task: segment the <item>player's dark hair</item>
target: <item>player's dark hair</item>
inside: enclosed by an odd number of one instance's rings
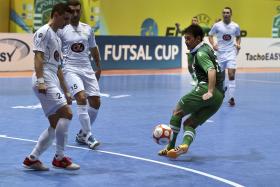
[[[195,25],[194,24],[190,25],[190,26],[183,30],[183,34],[190,34],[194,36],[195,38],[199,36],[201,37],[201,39],[202,41],[204,37],[204,33],[202,28],[198,25]]]
[[[67,5],[68,6],[78,6],[78,4],[81,8],[81,4],[80,0],[68,0]]]
[[[231,15],[232,13],[232,9],[230,7],[226,7],[223,9],[227,9],[230,10]]]
[[[66,11],[68,7],[67,6],[65,3],[57,3],[59,4],[55,4],[52,9],[51,14],[51,18],[53,18],[55,12],[56,12],[60,15],[63,15]]]

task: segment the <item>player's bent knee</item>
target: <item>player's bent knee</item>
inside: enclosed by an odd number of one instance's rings
[[[87,104],[87,100],[85,99],[87,99],[85,94],[84,91],[80,91],[82,92],[78,92],[75,96],[75,100],[76,99],[78,105],[86,105]]]
[[[98,96],[92,96],[88,98],[89,103],[90,107],[97,109],[99,109],[101,105],[100,97]]]
[[[194,128],[192,129],[196,129],[199,125],[199,123],[197,123],[192,117],[190,117],[186,119],[183,124],[185,125],[183,126],[188,126]]]
[[[57,111],[57,112],[59,116],[59,118],[65,118],[71,120],[72,120],[73,114],[71,108],[67,105],[64,106]]]

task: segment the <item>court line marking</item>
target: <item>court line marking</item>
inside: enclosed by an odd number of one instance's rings
[[[175,168],[193,173],[207,177],[235,187],[245,187],[242,185],[237,183],[220,177],[210,174],[197,170],[172,164],[162,162],[150,159],[140,157],[124,154],[107,151],[97,150],[90,150],[92,149],[76,146],[67,145],[67,147],[77,149],[87,150],[114,155],[133,159],[140,160],[153,163],[170,167]],[[37,143],[37,141],[29,139],[18,138],[16,137],[12,137],[5,135],[0,135],[0,138],[7,139],[17,140],[21,141],[32,142]]]
[[[280,82],[278,81],[272,81],[258,80],[243,79],[236,79],[237,81],[252,82],[261,83],[276,84],[280,84]]]

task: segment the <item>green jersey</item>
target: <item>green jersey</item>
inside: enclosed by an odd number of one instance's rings
[[[195,73],[197,77],[199,83],[203,82],[208,83],[208,73],[207,73],[209,69],[215,69],[216,71],[216,88],[222,92],[223,94],[224,92],[224,87],[223,89],[224,79],[224,74],[221,70],[220,66],[219,66],[217,61],[214,52],[211,47],[207,44],[203,43],[200,43],[196,48],[191,51],[192,65]]]

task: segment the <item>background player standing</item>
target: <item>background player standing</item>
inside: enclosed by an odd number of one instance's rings
[[[214,50],[217,51],[217,56],[220,67],[221,65],[222,71],[225,71],[225,69],[228,69],[228,80],[229,78],[228,86],[229,98],[230,98],[228,102],[230,106],[234,106],[235,104],[234,94],[236,85],[235,77],[236,67],[236,57],[240,49],[241,38],[240,33],[240,28],[238,24],[232,21],[231,22],[232,13],[232,9],[229,7],[225,7],[222,12],[223,20],[218,22],[214,24],[209,33],[209,41],[211,44]],[[213,38],[214,34],[217,38],[217,43],[216,43]],[[236,39],[236,43],[235,45],[234,38]]]
[[[81,3],[77,0],[68,0],[68,7],[72,10],[72,14],[70,24],[63,29],[58,34],[62,41],[63,56],[64,66],[63,71],[66,82],[70,90],[72,95],[77,100],[77,111],[79,120],[81,124],[81,129],[77,135],[76,140],[78,143],[88,145],[92,149],[93,149],[100,144],[92,135],[92,126],[97,116],[98,110],[100,106],[100,92],[98,83],[101,73],[100,60],[100,56],[93,31],[90,26],[84,23],[80,22],[81,12]],[[96,72],[93,71],[89,57],[89,52],[96,64]]]
[[[203,43],[204,32],[199,25],[191,25],[183,31],[186,44],[194,60],[193,63],[194,70],[197,76],[198,82],[197,86],[192,91],[181,98],[173,112],[173,114],[170,120],[170,126],[173,131],[173,138],[167,147],[157,153],[161,156],[167,156],[173,158],[177,158],[178,156],[187,152],[190,145],[194,139],[196,133],[195,129],[200,125],[201,125],[208,119],[217,112],[223,102],[224,94],[223,85],[224,77],[216,60],[214,52],[208,44]],[[176,140],[181,126],[182,118],[190,114],[190,115],[184,122],[184,136],[182,144],[176,147],[175,146]]]
[[[43,165],[39,158],[42,153],[50,146],[52,145],[54,138],[56,138],[56,153],[52,163],[54,167],[72,170],[80,169],[80,166],[72,162],[71,159],[64,155],[64,151],[67,138],[68,128],[70,122],[72,118],[72,112],[66,101],[64,94],[61,92],[60,85],[63,89],[66,96],[69,94],[65,85],[63,75],[61,68],[61,42],[56,33],[58,29],[64,27],[66,18],[65,13],[68,8],[66,4],[60,3],[53,6],[51,14],[51,18],[48,24],[45,25],[38,29],[33,38],[34,49],[33,50],[35,54],[34,60],[35,64],[35,72],[32,77],[33,85],[33,90],[40,101],[44,112],[49,121],[50,125],[40,136],[36,145],[30,155],[23,162],[24,167],[36,170],[48,170],[49,168]],[[69,97],[67,97],[67,102],[71,101]]]

